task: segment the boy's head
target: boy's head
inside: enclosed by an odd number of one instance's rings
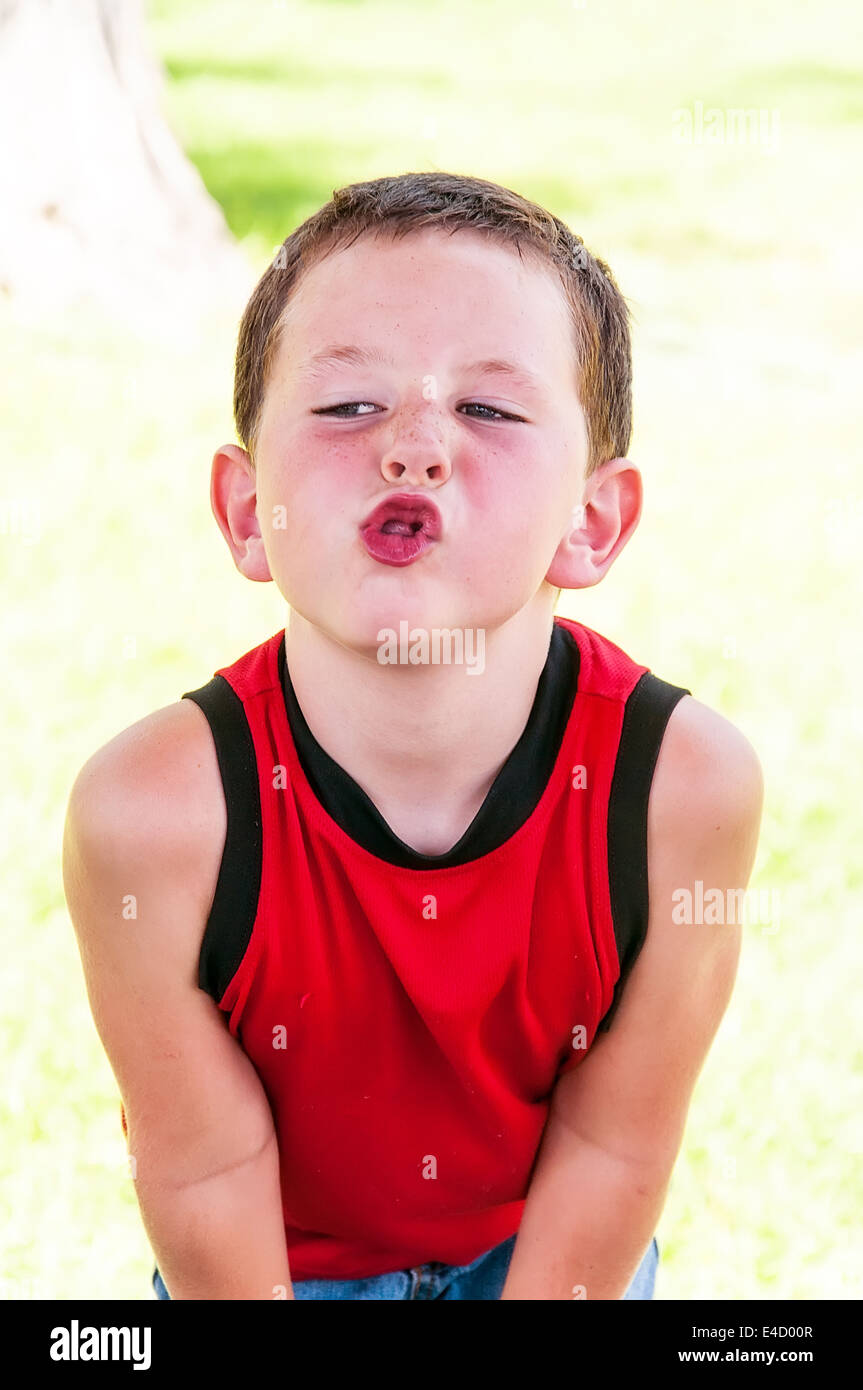
[[[274,579],[290,606],[335,635],[368,599],[370,624],[392,625],[393,601],[414,624],[426,615],[437,625],[503,622],[544,588],[553,605],[560,588],[596,584],[637,525],[641,501],[639,473],[625,459],[631,435],[631,354],[627,306],[608,269],[553,215],[508,189],[481,179],[434,172],[406,174],[348,186],[291,234],[257,285],[242,317],[237,348],[234,405],[240,449],[228,445],[214,457],[213,508],[241,571],[254,579]],[[444,533],[416,562],[395,568],[370,557],[361,541],[360,526],[380,501],[404,492],[429,498],[442,514]],[[335,568],[347,587],[330,607],[324,594]],[[523,371],[520,378],[499,365],[502,360]]]

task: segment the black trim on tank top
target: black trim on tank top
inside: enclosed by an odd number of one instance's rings
[[[692,691],[663,681],[648,671],[642,675],[627,699],[608,807],[608,853],[611,905],[621,970],[609,1008],[598,1027],[607,1032],[619,1004],[623,988],[646,937],[649,906],[647,848],[647,823],[649,794],[661,744],[670,715],[680,699]]]
[[[203,936],[198,966],[198,985],[218,1003],[241,962],[249,943],[257,911],[262,872],[262,825],[259,780],[254,744],[242,702],[225,677],[216,674],[207,684],[181,695],[199,705],[208,720],[214,742],[225,796],[227,816],[226,838],[212,905]]]
[[[394,833],[366,793],[350,775],[327,754],[311,732],[297,700],[287,669],[284,632],[278,648],[278,667],[290,727],[301,766],[319,802],[345,833],[370,853],[396,867],[432,870],[465,864],[482,857],[506,842],[531,816],[544,793],[558,756],[576,693],[581,656],[572,633],[555,622],[546,661],[539,678],[533,705],[523,733],[498,773],[481,807],[459,841],[442,855],[424,855],[405,843]]]

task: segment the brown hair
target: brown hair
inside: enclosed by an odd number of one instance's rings
[[[238,438],[253,460],[265,389],[284,325],[283,312],[302,273],[331,252],[349,245],[365,233],[383,233],[398,239],[416,230],[433,226],[451,234],[460,228],[472,229],[521,254],[523,247],[537,259],[558,269],[571,313],[575,339],[576,387],[586,421],[589,447],[586,478],[608,459],[627,456],[632,428],[632,373],[628,307],[610,272],[556,216],[513,191],[483,179],[436,171],[384,177],[335,190],[332,199],[289,235],[253,291],[240,323],[235,365],[234,412]]]

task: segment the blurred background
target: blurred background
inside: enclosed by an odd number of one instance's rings
[[[862,12],[845,0],[789,5],[763,0],[659,0],[650,6],[611,0],[428,0],[420,7],[374,0],[75,0],[7,0],[0,8],[0,418],[5,762],[0,912],[4,933],[0,1297],[150,1299],[152,1261],[128,1173],[116,1084],[92,1022],[59,868],[66,797],[77,770],[95,749],[285,625],[279,591],[240,577],[208,508],[213,451],[232,439],[232,374],[237,325],[250,292],[284,237],[344,184],[401,171],[440,169],[494,179],[549,207],[609,264],[634,313],[635,427],[630,456],[643,472],[646,505],[639,530],[598,588],[562,594],[559,612],[584,622],[736,723],[756,747],[767,779],[763,832],[749,893],[766,905],[746,928],[736,991],[699,1082],[659,1234],[658,1299],[857,1299],[863,1295],[860,885],[861,649],[863,490],[860,477]]]

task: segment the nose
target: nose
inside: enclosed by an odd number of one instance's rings
[[[452,472],[450,452],[441,429],[428,420],[421,422],[415,418],[396,430],[391,443],[381,459],[381,473],[388,482],[400,482],[410,485],[440,486],[448,479]]]

